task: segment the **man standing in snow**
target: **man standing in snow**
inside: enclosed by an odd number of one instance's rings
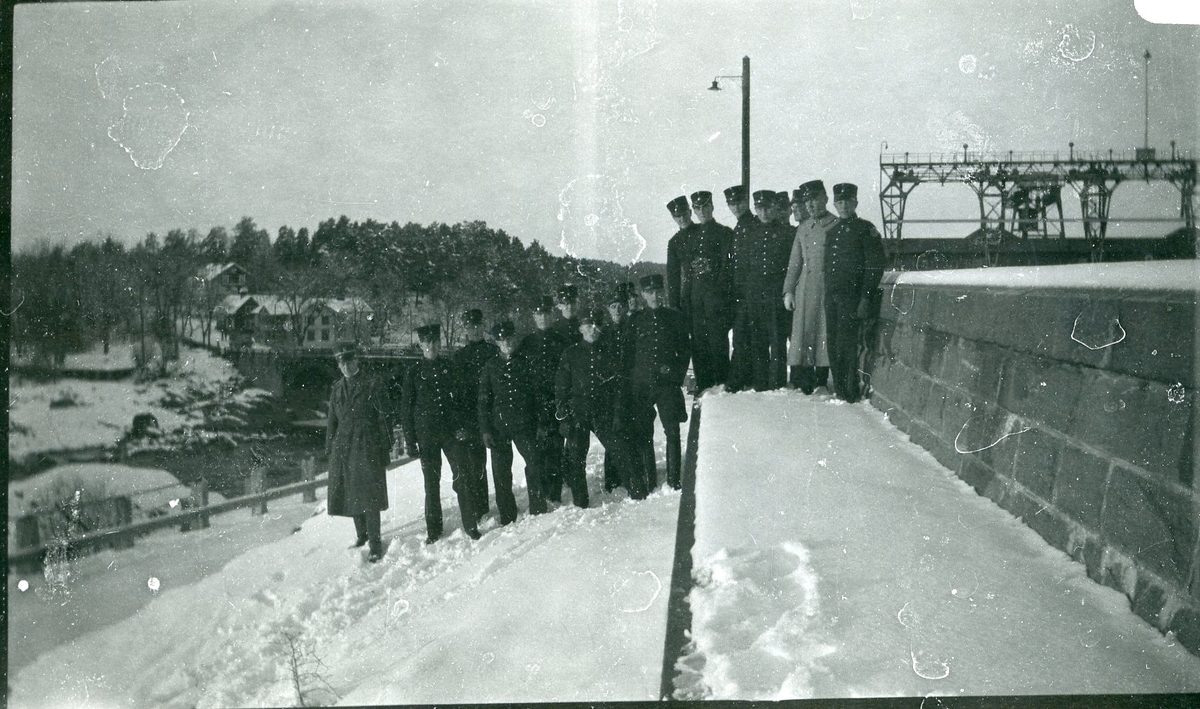
[[[729,330],[732,322],[730,253],[735,231],[713,219],[713,205],[711,191],[697,191],[690,196],[692,209],[697,220],[690,230],[682,265],[683,276],[686,281],[682,288],[686,301],[681,305],[689,320],[694,374],[698,392],[727,381],[729,362]]]
[[[677,309],[662,306],[663,276],[652,273],[641,280],[641,291],[647,307],[631,316],[629,323],[628,341],[630,366],[631,418],[641,442],[639,451],[652,444],[655,409],[662,424],[666,441],[667,483],[676,489],[680,488],[681,456],[680,424],[688,419],[682,389],[690,353],[688,331],[684,318]],[[647,489],[652,491],[657,485],[657,472],[651,469]]]
[[[343,377],[334,384],[330,395],[326,448],[329,465],[327,508],[329,515],[353,517],[356,533],[355,549],[369,544],[368,561],[374,563],[383,558],[380,511],[388,509],[386,472],[392,441],[391,428],[385,415],[386,405],[380,388],[360,372],[355,344],[339,345],[335,357]]]
[[[533,318],[536,329],[522,340],[516,353],[524,359],[529,370],[529,382],[531,387],[536,425],[536,440],[544,499],[548,501],[561,502],[563,483],[561,471],[564,442],[555,418],[554,379],[562,352],[571,342],[563,339],[551,325],[555,309],[554,300],[544,295],[533,308]]]
[[[564,351],[556,377],[557,416],[560,420],[567,446],[568,456],[564,471],[575,505],[586,508],[589,502],[586,475],[586,461],[591,434],[595,433],[607,452],[612,454],[622,483],[634,499],[645,498],[645,490],[641,481],[641,471],[623,434],[626,424],[625,376],[620,367],[619,352],[615,339],[601,340],[601,332],[609,318],[604,311],[596,310],[583,315],[580,326],[582,341]]]
[[[614,348],[616,365],[623,376],[628,374],[628,339],[626,335],[628,328],[628,315],[627,304],[631,295],[630,283],[620,283],[608,293],[606,307],[610,321],[602,331],[602,335],[607,346]],[[616,468],[615,458],[606,447],[603,464],[605,492],[610,492],[622,484],[621,477]],[[631,427],[627,426],[622,429],[621,435],[634,452],[636,462],[641,466],[641,455],[637,448],[637,440],[629,435]],[[653,465],[653,450],[651,449],[650,465]]]
[[[838,220],[827,209],[828,197],[822,180],[811,180],[799,186],[798,191],[808,213],[808,218],[797,227],[791,249],[787,272],[782,291],[784,307],[793,312],[791,328],[791,345],[788,355],[792,385],[806,394],[812,394],[817,387],[826,385],[828,380],[830,357],[828,350],[825,306],[825,246],[828,232]]]
[[[782,224],[783,209],[778,193],[770,190],[761,190],[754,193],[754,204],[759,218],[739,235],[734,250],[737,291],[740,304],[735,332],[736,371],[731,375],[731,389],[736,390],[749,387],[762,391],[783,386],[786,380],[785,355],[787,333],[786,314],[782,309],[778,296],[786,271],[788,250],[791,246],[792,236],[790,229]]]
[[[440,493],[442,452],[450,462],[453,488],[457,495],[464,532],[473,539],[478,539],[477,508],[472,496],[470,461],[466,446],[470,428],[476,425],[474,417],[464,418],[464,412],[473,413],[475,407],[465,407],[459,400],[465,389],[458,380],[452,362],[441,355],[440,326],[434,322],[416,329],[424,358],[408,370],[402,394],[401,414],[408,456],[420,458],[425,488],[425,515],[428,535],[425,543],[430,544],[442,536],[443,520]]]
[[[541,461],[536,451],[536,423],[527,361],[514,357],[517,344],[515,327],[510,320],[494,324],[492,333],[500,354],[484,363],[479,381],[476,400],[479,425],[484,443],[491,451],[492,471],[501,526],[516,520],[517,510],[512,488],[513,444],[525,460],[525,475],[528,494],[528,509],[532,515],[546,512],[540,469]]]
[[[878,300],[874,296],[883,274],[885,259],[881,235],[872,223],[857,216],[857,186],[842,182],[833,187],[834,205],[841,218],[827,233],[824,250],[825,284],[825,306],[830,364],[836,396],[850,403],[856,402],[860,395],[858,368],[860,335],[863,322],[874,314],[870,313],[872,302],[878,309]]]
[[[498,355],[498,347],[484,339],[483,313],[478,309],[470,309],[461,314],[460,323],[466,344],[451,356],[457,371],[457,376],[464,389],[458,401],[461,405],[468,408],[463,415],[474,422],[475,416],[475,403],[480,375],[486,362]],[[477,504],[477,515],[480,519],[488,513],[487,453],[478,428],[471,426],[465,448],[470,462],[472,497]]]

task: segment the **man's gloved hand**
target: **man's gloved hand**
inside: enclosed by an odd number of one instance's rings
[[[789,311],[793,311],[795,306],[794,298],[794,294],[789,292],[784,294],[783,298],[783,302],[784,308]]]
[[[485,446],[489,448],[494,448],[496,445],[495,437],[490,433],[483,433],[482,435],[483,441]]]

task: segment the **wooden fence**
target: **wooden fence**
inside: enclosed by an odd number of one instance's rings
[[[101,548],[127,548],[133,546],[136,537],[166,527],[179,527],[181,531],[206,528],[212,515],[247,507],[251,508],[253,514],[266,514],[268,501],[301,493],[305,502],[316,502],[316,489],[328,484],[327,475],[316,476],[314,459],[310,458],[301,463],[303,481],[283,486],[264,490],[261,470],[248,481],[248,494],[213,504],[207,504],[207,490],[203,480],[200,487],[201,506],[113,528],[83,533],[78,536],[66,534],[25,549],[17,549],[8,555],[8,570],[35,570],[43,564],[48,552],[65,553],[71,555],[88,553]],[[391,460],[393,466],[407,463],[414,459],[405,456]]]

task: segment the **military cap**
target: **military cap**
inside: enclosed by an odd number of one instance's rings
[[[419,340],[423,342],[434,342],[440,340],[441,330],[440,324],[436,323],[428,323],[417,328],[416,333]]]
[[[621,283],[609,290],[605,304],[610,305],[614,303],[626,303],[631,295],[631,284],[627,283]]]
[[[337,345],[335,352],[335,359],[339,362],[347,361],[355,359],[358,353],[356,344],[352,342],[344,342]]]
[[[469,309],[461,313],[461,320],[464,325],[478,325],[483,323],[483,312],[479,309]]]
[[[785,191],[781,191],[776,193],[776,198],[779,205],[784,208],[787,208],[790,203],[789,194]]]
[[[753,193],[753,201],[756,206],[760,206],[765,204],[769,204],[776,194],[772,191],[768,190],[760,190]]]
[[[798,188],[793,190],[791,194],[791,203],[799,203],[804,200],[805,194],[803,190]]]
[[[833,192],[834,200],[849,199],[857,199],[857,186],[850,183],[840,183],[833,186]]]
[[[578,296],[578,288],[573,284],[562,284],[557,291],[557,302],[562,303],[575,300]]]
[[[690,210],[687,198],[683,196],[679,196],[668,202],[667,207],[672,216],[679,216],[688,215]]]
[[[729,202],[738,202],[746,200],[747,196],[747,189],[741,184],[729,187],[724,190],[724,195],[728,203]]]
[[[664,280],[662,274],[649,274],[641,278],[640,285],[642,290],[660,290],[664,288]]]
[[[548,296],[543,296],[538,299],[533,308],[533,312],[551,312],[555,310],[555,305],[553,299]]]
[[[591,324],[601,326],[609,322],[609,317],[606,311],[596,308],[588,308],[580,315],[580,324]]]
[[[514,323],[510,320],[505,320],[494,323],[492,330],[492,335],[495,340],[505,340],[510,339],[516,335],[516,329]]]
[[[708,191],[698,191],[691,194],[690,198],[693,209],[706,205],[712,205],[712,193]]]
[[[822,180],[811,180],[800,185],[799,190],[805,199],[812,195],[822,195],[826,194],[825,186]]]

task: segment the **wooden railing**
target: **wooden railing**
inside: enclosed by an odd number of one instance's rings
[[[125,548],[132,546],[136,537],[162,528],[177,527],[184,531],[209,527],[209,516],[247,507],[251,507],[254,514],[266,514],[267,501],[302,493],[305,502],[316,502],[316,489],[328,484],[327,474],[323,473],[318,477],[315,471],[315,464],[311,458],[301,465],[305,479],[299,482],[265,490],[261,489],[261,479],[257,479],[250,487],[260,491],[213,504],[202,503],[200,507],[142,521],[118,528],[101,530],[72,537],[68,535],[25,549],[11,551],[8,557],[8,569],[35,569],[43,563],[48,552],[65,553],[72,555],[90,552],[100,548],[110,547]],[[412,458],[404,456],[392,460],[392,466],[408,463]],[[201,499],[206,500],[206,490],[201,486]]]

